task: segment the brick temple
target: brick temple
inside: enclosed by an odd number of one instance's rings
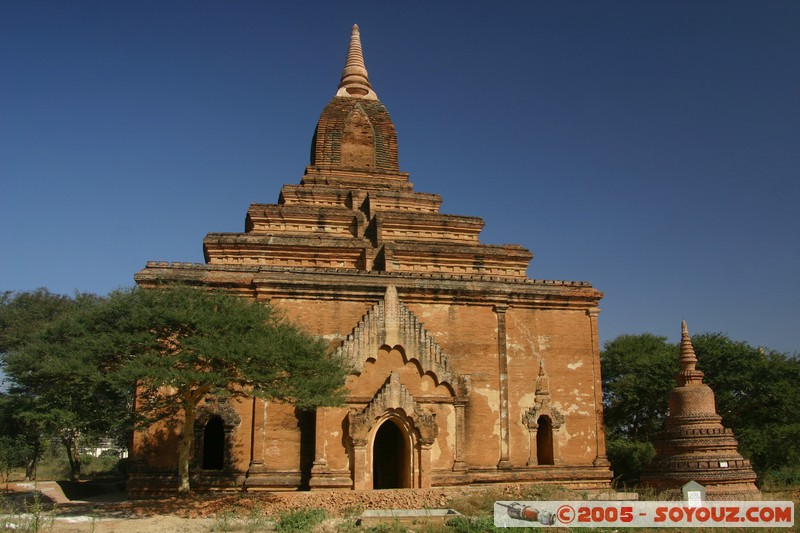
[[[272,305],[310,333],[322,337],[351,362],[353,370],[346,383],[346,406],[303,412],[291,406],[256,399],[204,402],[194,429],[196,437],[192,466],[193,486],[282,490],[416,488],[495,482],[545,482],[580,488],[606,488],[612,479],[605,454],[597,318],[602,294],[588,283],[529,279],[526,272],[533,255],[520,245],[485,245],[478,237],[484,225],[482,218],[440,213],[440,195],[415,191],[408,174],[399,170],[396,129],[367,76],[358,28],[354,26],[343,74],[333,99],[323,109],[313,136],[310,162],[298,184],[284,185],[275,204],[253,204],[248,209],[243,233],[209,233],[204,241],[205,264],[150,262],[134,278],[145,289],[164,282],[181,281],[223,289]],[[177,435],[151,429],[134,434],[130,490],[176,486]]]

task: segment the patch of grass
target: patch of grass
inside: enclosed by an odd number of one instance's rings
[[[276,531],[289,533],[293,532],[302,533],[309,532],[317,525],[327,518],[327,514],[324,509],[302,509],[281,514],[275,529]]]
[[[384,523],[369,527],[365,531],[369,533],[407,533],[409,530],[403,526],[397,521],[390,523]]]
[[[82,456],[82,462],[81,477],[87,479],[94,479],[112,477],[119,477],[124,476],[124,470],[127,463],[127,459],[119,459],[118,457],[110,455],[102,455],[98,457],[94,457],[90,455]]]
[[[249,533],[253,533],[267,530],[268,526],[272,524],[272,521],[265,515],[261,509],[256,508],[252,508],[245,517],[244,524],[244,530]]]
[[[475,533],[504,532],[508,529],[494,527],[493,516],[468,517],[464,516],[460,516],[450,519],[446,524],[450,531],[457,533]]]
[[[235,505],[233,507],[226,510],[215,515],[213,523],[209,530],[213,532],[229,532],[233,531],[258,532],[267,530],[274,522],[258,508],[252,508],[244,515],[243,509]]]
[[[345,518],[354,518],[359,517],[363,514],[364,510],[364,506],[361,504],[357,504],[357,505],[343,509],[342,514]]]
[[[53,511],[47,510],[42,500],[41,494],[36,490],[31,501],[20,508],[14,505],[6,498],[0,499],[0,513],[3,517],[0,521],[0,530],[6,531],[7,530],[26,533],[39,533],[43,531],[52,531],[55,520],[55,515]]]
[[[216,514],[213,522],[210,528],[210,532],[228,532],[232,531],[238,527],[238,513],[234,510],[226,510],[226,511]]]
[[[520,493],[520,498],[530,501],[545,501],[568,500],[588,500],[588,493],[584,491],[579,492],[557,485],[541,484],[543,485],[530,485],[523,487]]]
[[[52,531],[55,519],[55,515],[53,511],[46,511],[43,505],[41,495],[37,490],[34,494],[33,502],[27,507],[25,517],[22,526],[22,531],[33,533],[37,533],[41,531]]]
[[[484,516],[493,513],[494,502],[500,500],[506,499],[500,491],[494,490],[489,491],[476,491],[452,498],[448,501],[448,507],[452,508],[463,515],[472,516]]]
[[[36,470],[36,479],[43,480],[57,480],[70,479],[70,469],[69,464],[66,458],[54,457],[50,456],[42,459],[38,464]]]
[[[448,507],[452,508],[464,515],[473,517],[492,516],[495,502],[512,500],[523,501],[541,501],[574,500],[586,499],[586,494],[580,494],[560,486],[543,484],[541,485],[525,485],[497,487],[469,491],[465,494],[451,498],[448,503]]]
[[[800,467],[784,467],[779,469],[766,472],[761,479],[761,490],[767,492],[776,492],[796,490],[800,487]]]
[[[357,524],[358,520],[363,513],[364,509],[363,505],[354,505],[356,506],[346,508],[342,510],[343,519],[336,525],[336,533],[354,533],[363,531],[361,527]]]
[[[662,501],[681,500],[681,494],[680,490],[665,491],[661,491],[648,487],[639,487],[634,490],[639,496],[639,501]]]
[[[362,532],[363,530],[356,523],[356,519],[350,518],[339,522],[336,526],[336,533],[353,533]]]

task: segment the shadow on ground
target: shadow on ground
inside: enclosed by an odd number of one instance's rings
[[[120,501],[125,499],[124,490],[124,482],[116,480],[102,480],[98,481],[57,481],[57,483],[66,498],[71,501]]]

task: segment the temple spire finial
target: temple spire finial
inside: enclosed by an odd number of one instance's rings
[[[353,24],[349,48],[344,70],[343,70],[336,96],[361,98],[367,99],[377,100],[377,96],[373,90],[368,78],[368,73],[364,61],[358,25]]]
[[[676,378],[678,385],[683,386],[687,384],[698,383],[702,383],[703,372],[696,369],[697,359],[691,339],[689,335],[688,328],[685,320],[682,320],[681,331],[682,331],[680,347],[680,356],[679,360],[680,366],[680,370]]]

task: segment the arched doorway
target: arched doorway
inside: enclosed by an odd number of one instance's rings
[[[410,488],[409,463],[410,454],[408,448],[408,440],[403,430],[392,420],[388,418],[378,429],[375,434],[372,453],[373,475],[373,489]]]
[[[202,468],[205,470],[222,470],[224,465],[225,447],[225,434],[223,422],[221,416],[214,416],[209,419],[204,428],[203,433],[203,447]]]
[[[554,465],[553,440],[553,432],[552,423],[549,417],[544,415],[539,417],[537,421],[538,429],[536,436],[537,465]]]

